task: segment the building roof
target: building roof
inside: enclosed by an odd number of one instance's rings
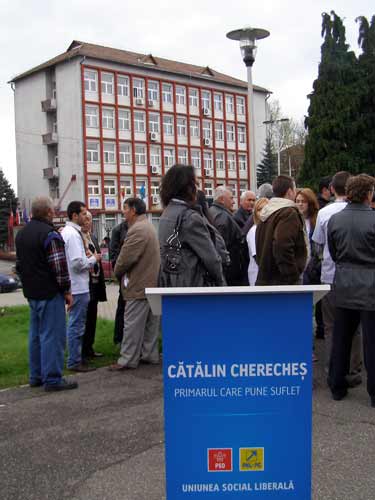
[[[247,89],[247,82],[232,77],[218,72],[208,66],[204,67],[175,61],[154,56],[150,54],[147,55],[103,46],[93,44],[74,40],[65,52],[27,71],[12,78],[10,82],[15,82],[37,72],[48,68],[73,58],[80,56],[84,56],[105,61],[109,61],[131,66],[180,75],[188,76],[208,81]],[[270,93],[268,89],[254,85],[254,90],[259,92]]]

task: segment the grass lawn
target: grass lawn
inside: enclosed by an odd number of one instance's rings
[[[24,384],[28,384],[28,339],[29,317],[29,306],[20,306],[18,307],[1,308],[0,313],[0,389],[2,388]],[[118,349],[113,343],[113,339],[114,321],[98,318],[96,333],[95,350],[104,354],[104,358],[97,358],[91,365],[98,367],[110,364],[117,358],[118,353]]]

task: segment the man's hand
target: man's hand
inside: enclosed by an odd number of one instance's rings
[[[67,308],[67,312],[69,312],[73,304],[73,297],[71,293],[70,292],[66,292],[65,294],[64,292],[64,297]]]
[[[100,253],[95,252],[94,255],[97,262],[100,262],[102,257]]]

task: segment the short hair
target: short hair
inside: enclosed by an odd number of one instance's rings
[[[284,197],[288,190],[290,189],[294,189],[295,185],[294,179],[292,177],[284,175],[279,175],[273,180],[272,185],[273,192],[276,198],[277,197]]]
[[[254,224],[256,225],[260,223],[261,222],[260,217],[260,213],[261,211],[264,207],[266,205],[269,203],[269,199],[265,197],[262,197],[257,200],[254,206],[253,216]]]
[[[249,193],[254,194],[255,197],[255,193],[254,192],[250,190],[247,190],[243,192],[240,197],[240,201],[243,201],[245,198]]]
[[[348,180],[351,176],[350,172],[344,171],[339,171],[333,176],[331,184],[332,187],[338,196],[343,196],[346,194],[345,188]]]
[[[130,208],[133,209],[134,207],[136,215],[141,215],[146,213],[146,205],[144,201],[142,199],[134,197],[132,197],[125,200],[124,205],[126,205]]]
[[[175,198],[180,199],[189,203],[195,201],[197,188],[195,172],[193,166],[187,165],[175,164],[168,170],[162,179],[160,190],[160,195],[163,206],[167,206],[172,199]]]
[[[216,187],[214,193],[214,198],[213,196],[214,201],[218,200],[220,198],[225,195],[226,192],[230,192],[231,194],[231,189],[228,187],[224,185],[220,185]]]
[[[48,211],[54,208],[53,202],[51,198],[49,197],[43,196],[39,196],[41,197],[36,197],[32,202],[31,209],[32,217],[36,219],[45,219],[48,213]]]
[[[321,178],[319,182],[318,189],[319,193],[321,193],[322,192],[324,188],[329,189],[331,184],[332,179],[331,176],[328,176]]]
[[[81,211],[81,208],[83,207],[85,208],[86,206],[83,202],[79,201],[73,201],[71,202],[70,202],[67,208],[67,213],[69,220],[72,220],[73,216],[73,214],[75,214],[79,215]]]
[[[355,203],[362,203],[367,199],[368,193],[373,191],[375,186],[375,178],[366,174],[361,174],[349,178],[346,185],[346,192],[348,201]]]
[[[268,183],[265,183],[260,186],[259,187],[257,191],[257,197],[260,198],[266,198],[271,199],[274,195],[272,187],[272,185]]]

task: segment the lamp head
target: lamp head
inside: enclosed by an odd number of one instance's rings
[[[227,37],[230,39],[237,40],[240,42],[240,47],[242,56],[246,66],[252,66],[255,60],[256,52],[257,48],[256,44],[256,40],[268,37],[270,33],[266,30],[245,26],[247,27],[227,33]]]

